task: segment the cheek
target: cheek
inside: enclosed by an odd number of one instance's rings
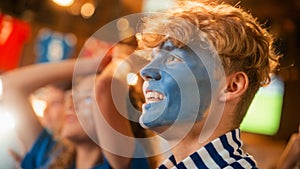
[[[72,123],[65,123],[63,126],[62,130],[62,134],[67,135],[73,135],[75,133],[80,132],[81,128],[81,123],[80,125],[79,121],[75,121]]]
[[[94,132],[94,119],[93,121],[92,114],[90,113],[86,113],[88,114],[78,114],[78,116],[80,123],[85,130],[90,133],[90,132]]]
[[[162,73],[161,86],[163,90],[167,91],[166,94],[170,94],[178,91],[179,87],[178,85],[180,82],[181,81],[185,80],[181,78],[183,78],[182,73],[179,72],[181,71],[176,70],[172,69],[174,70],[170,70],[167,72]]]
[[[64,107],[65,106],[62,105],[54,107],[53,113],[54,111],[57,112],[57,114],[60,114],[64,112]]]
[[[79,123],[83,124],[85,124],[83,125],[88,124],[88,120],[87,116],[81,113],[79,113],[78,116]]]
[[[178,116],[181,105],[181,90],[178,83],[180,78],[176,77],[167,76],[169,77],[167,78],[165,78],[163,82],[164,85],[162,86],[164,90],[166,93],[166,103],[164,111],[161,116],[161,120],[164,121],[173,122],[177,117]]]
[[[200,96],[205,98],[205,100],[210,100],[212,92],[211,85],[211,81],[210,81],[208,73],[207,74],[206,70],[199,70],[194,73],[195,75]]]

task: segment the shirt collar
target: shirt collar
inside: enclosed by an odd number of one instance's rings
[[[196,154],[202,159],[205,159],[205,162],[207,166],[212,166],[216,164],[216,157],[218,157],[222,159],[222,161],[226,161],[226,163],[230,164],[236,161],[246,157],[247,158],[253,158],[247,154],[245,154],[241,148],[242,146],[242,142],[240,138],[240,131],[239,129],[235,129],[215,139],[209,143],[202,147],[182,161],[179,163],[182,163],[187,164],[191,162],[192,157]],[[173,154],[172,156],[165,160],[159,168],[171,168],[176,165],[178,164],[175,159]]]

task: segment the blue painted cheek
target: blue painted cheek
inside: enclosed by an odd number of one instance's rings
[[[211,87],[211,83],[209,79],[209,76],[205,67],[201,64],[196,64],[191,67],[191,71],[192,70],[196,80],[197,85],[200,98],[199,111],[199,116],[198,118],[202,116],[204,112],[208,107],[210,103],[212,95]],[[197,62],[200,63],[202,62]]]
[[[158,81],[149,81],[149,89],[159,91],[165,94],[166,99],[160,102],[148,104],[144,107],[143,114],[141,118],[142,123],[149,128],[172,125],[175,121],[180,122],[195,122],[198,115],[199,109],[199,102],[200,104],[198,88],[194,75],[191,74],[191,72],[187,66],[177,66],[176,69],[169,69],[168,72],[161,72],[161,79]]]
[[[174,72],[172,71],[168,72],[168,73],[163,73],[165,74],[162,79],[162,84],[164,84],[162,87],[162,91],[165,91],[166,95],[166,104],[167,102],[166,108],[160,119],[165,123],[168,124],[172,124],[177,119],[178,115],[181,105],[181,96],[180,91],[181,91],[176,80],[172,77]],[[169,73],[170,73],[170,75],[168,74]]]
[[[208,76],[206,70],[199,60],[191,59],[190,53],[182,52],[179,54],[187,56],[185,61],[167,65],[163,57],[157,57],[140,72],[145,77],[153,77],[149,82],[149,89],[163,93],[167,99],[156,103],[147,104],[143,109],[143,113],[140,119],[141,123],[149,128],[172,125],[175,121],[182,122],[194,122],[201,119],[203,113],[207,108],[210,102],[210,85]]]
[[[200,102],[200,98],[198,90],[197,80],[191,71],[190,68],[185,65],[177,67],[176,72],[174,75],[175,79],[177,79],[177,85],[178,83],[180,93],[178,97],[181,98],[180,103],[179,101],[180,107],[176,110],[178,118],[177,121],[180,122],[195,122],[196,119],[198,115],[199,110],[198,110]],[[177,98],[172,98],[175,99]]]
[[[167,73],[162,71],[161,74],[161,79],[158,81],[150,81],[149,84],[149,89],[161,92],[165,95],[165,99],[159,102],[144,105],[143,109],[143,113],[141,117],[140,122],[145,126],[149,128],[170,125],[177,119],[178,115],[178,113],[177,113],[180,108],[181,100],[179,87],[174,79]]]

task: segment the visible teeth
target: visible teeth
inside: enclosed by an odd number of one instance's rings
[[[148,92],[146,95],[147,98],[155,98],[160,99],[160,100],[164,98],[165,97],[161,94],[156,92]]]
[[[150,100],[146,103],[155,103],[157,101],[151,100]]]
[[[152,103],[157,102],[164,99],[166,97],[162,94],[157,92],[147,92],[146,95],[146,99],[148,103]]]

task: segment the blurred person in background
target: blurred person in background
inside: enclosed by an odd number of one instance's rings
[[[99,132],[100,135],[96,137],[90,135],[92,139],[86,133],[94,133],[95,128],[91,118],[91,110],[95,115],[93,108],[93,91],[91,87],[93,82],[91,77],[84,77],[77,81],[74,89],[72,89],[77,96],[87,96],[83,99],[74,98],[74,104],[70,91],[66,96],[65,109],[63,125],[59,138],[55,139],[53,135],[42,126],[35,114],[28,100],[29,95],[37,89],[48,84],[71,79],[72,77],[75,64],[75,60],[71,60],[58,63],[31,65],[7,72],[2,77],[4,91],[3,98],[6,107],[11,109],[15,118],[18,119],[16,127],[27,152],[21,163],[21,167],[25,169],[30,168],[93,168],[149,168],[147,158],[139,158],[133,159],[130,157],[124,157],[108,152],[103,156],[103,150],[95,143],[95,139],[107,136]],[[97,69],[101,72],[106,65],[101,65],[98,67],[97,62],[98,59],[83,59],[84,61],[78,64],[82,64],[80,68],[80,74],[90,73]],[[81,121],[86,121],[83,119],[89,119],[83,130],[76,115],[76,112]],[[131,127],[126,117],[123,122],[124,126]],[[133,151],[128,144],[128,151]],[[114,123],[121,123],[121,121],[114,121]],[[114,146],[114,141],[111,140],[112,146]],[[132,136],[130,128],[128,133]],[[75,110],[74,105],[79,107]],[[34,74],[36,76],[28,76]],[[88,129],[85,133],[84,129]],[[109,63],[105,61],[103,63]]]
[[[53,160],[58,158],[61,153],[62,160],[60,162],[60,168],[70,168],[74,161],[73,156],[79,157],[76,161],[77,168],[91,168],[97,165],[97,161],[85,161],[84,156],[80,156],[81,153],[75,154],[72,144],[63,138],[55,138],[53,134],[42,125],[35,113],[29,100],[30,94],[37,89],[48,84],[72,79],[73,71],[75,60],[71,60],[60,63],[31,65],[6,72],[1,76],[3,85],[3,103],[12,114],[16,120],[16,129],[20,139],[24,146],[26,153],[21,163],[21,168],[27,169],[38,168],[50,168],[56,164],[60,160]],[[91,59],[85,63],[88,68],[95,68],[99,66]],[[96,144],[93,151],[99,151],[95,155],[98,160],[98,155],[101,154],[101,150]],[[60,129],[60,121],[57,121],[57,129]],[[78,131],[76,134],[85,134],[85,132]],[[63,116],[64,111],[56,110],[61,112],[60,116]],[[58,103],[59,107],[64,105],[64,103]],[[44,115],[48,116],[47,113],[47,107]],[[93,159],[90,155],[88,159]],[[88,152],[92,154],[91,151]]]
[[[294,133],[290,138],[288,143],[285,148],[277,163],[276,169],[299,169],[300,167],[300,124],[299,126],[298,133]]]
[[[59,135],[63,122],[64,107],[64,103],[65,93],[66,89],[70,89],[71,88],[66,86],[65,88],[64,88],[54,84],[52,85],[48,85],[42,90],[45,90],[43,94],[44,100],[46,104],[46,106],[43,112],[43,117],[42,115],[41,121],[42,125],[55,135]]]
[[[50,84],[46,86],[39,89],[38,89],[31,94],[30,99],[37,115],[41,122],[41,123],[49,133],[51,133],[55,138],[58,137],[63,124],[64,104],[65,90],[69,88],[70,88],[68,84]],[[17,165],[19,165],[22,160],[26,150],[22,150],[22,154],[17,153],[17,152],[12,149],[8,149],[11,155],[14,159]],[[34,105],[36,100],[38,100],[40,104],[38,105]],[[41,103],[45,103],[42,106]]]

